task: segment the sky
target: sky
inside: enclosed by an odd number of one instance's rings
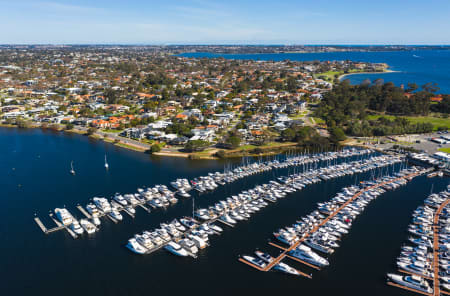
[[[0,0],[0,44],[445,44],[450,45],[450,0],[325,0],[260,0],[256,1],[238,0],[129,0],[125,1],[109,0]]]

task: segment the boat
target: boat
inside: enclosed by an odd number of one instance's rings
[[[133,252],[137,254],[145,254],[147,251],[147,249],[145,248],[137,242],[135,238],[130,238],[132,239],[129,239],[127,244],[126,247]]]
[[[429,284],[426,280],[419,276],[413,275],[409,276],[405,276],[394,274],[387,274],[388,278],[393,282],[402,286],[417,290],[422,292],[432,294],[433,290],[429,285]]]
[[[266,253],[259,251],[255,251],[256,256],[262,260],[268,263],[270,263],[275,259],[267,253]]]
[[[278,270],[288,274],[295,275],[300,275],[300,273],[295,269],[288,265],[284,263],[281,262],[274,266],[275,271],[276,270]]]
[[[125,206],[127,205],[127,202],[123,196],[119,194],[117,194],[113,197],[114,201],[115,201],[119,203],[120,205]]]
[[[89,234],[95,233],[96,229],[96,228],[89,220],[85,219],[81,219],[80,222],[81,225],[84,230]]]
[[[73,175],[75,175],[75,171],[73,167],[73,161],[71,161],[71,168],[70,173]]]
[[[99,213],[97,208],[94,204],[90,203],[86,206],[87,211],[89,212],[92,217],[92,219],[93,223],[97,226],[101,224],[99,217]]]
[[[184,249],[178,244],[172,241],[170,241],[164,248],[168,251],[178,256],[188,256],[188,252]]]
[[[54,211],[56,216],[61,223],[66,226],[67,226],[73,223],[74,220],[71,214],[69,213],[67,209],[63,208],[56,208]]]
[[[104,165],[106,170],[110,169],[109,168],[109,163],[108,165],[106,154],[105,155],[105,164]]]
[[[110,204],[106,198],[100,197],[94,197],[93,200],[94,204],[104,213],[107,213],[111,211],[112,209]]]
[[[84,230],[83,229],[80,225],[80,224],[77,220],[73,220],[73,222],[70,226],[70,227],[75,233],[80,235],[83,234]]]
[[[257,266],[262,269],[266,267],[268,265],[261,259],[250,256],[245,255],[241,257],[243,258],[243,259]]]
[[[109,214],[111,217],[115,219],[120,221],[123,220],[123,216],[120,213],[117,208],[112,208],[112,209]]]
[[[289,255],[291,256],[307,262],[316,266],[321,267],[328,266],[329,262],[324,258],[320,256],[311,250],[311,248],[301,244],[295,249],[288,252]]]
[[[186,239],[181,239],[179,242],[180,246],[182,247],[193,255],[195,256],[198,252],[198,248],[195,243],[195,242],[189,239],[185,238]]]

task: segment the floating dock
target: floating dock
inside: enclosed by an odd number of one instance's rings
[[[433,264],[434,270],[433,291],[433,295],[435,296],[439,296],[441,291],[440,292],[439,277],[439,218],[442,211],[449,203],[450,201],[448,198],[447,200],[443,202],[437,210],[434,215],[433,232]]]
[[[281,261],[288,256],[288,252],[296,248],[321,227],[334,217],[343,209],[349,204],[356,200],[360,196],[369,190],[377,188],[382,186],[402,179],[413,178],[419,175],[427,172],[427,170],[417,172],[404,176],[387,181],[376,184],[361,190],[357,193],[351,198],[344,203],[337,209],[327,217],[318,225],[305,235],[298,241],[288,248],[284,248],[276,244],[269,242],[270,245],[274,246],[283,250],[283,252],[264,268],[260,268],[255,265],[250,263],[245,260],[238,260],[243,262],[261,271],[268,271]]]
[[[90,214],[80,205],[77,205],[77,209],[85,216],[86,216],[86,218],[90,219],[92,218]]]

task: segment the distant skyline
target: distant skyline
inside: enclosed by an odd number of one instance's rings
[[[261,0],[257,1],[235,0],[220,1],[214,0],[185,0],[181,1],[169,0],[162,1],[142,0],[117,1],[113,0],[77,0],[23,0],[7,1],[1,0],[0,25],[2,29],[0,36],[0,44],[316,44],[339,45],[359,44],[382,45],[388,44],[441,45],[450,45],[450,0],[431,0],[427,1],[411,0],[391,0],[365,1],[343,0],[337,1],[323,0],[307,1],[299,0],[275,1]]]

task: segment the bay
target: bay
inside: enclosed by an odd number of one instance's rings
[[[138,208],[135,220],[126,215],[121,223],[116,224],[102,218],[101,230],[94,235],[73,240],[64,230],[45,236],[33,221],[35,212],[48,225],[52,225],[47,213],[57,207],[66,206],[75,216],[82,217],[75,207],[78,203],[85,206],[93,196],[109,197],[116,192],[126,193],[135,192],[138,187],[166,184],[178,177],[191,178],[222,169],[226,163],[240,164],[242,160],[216,161],[192,161],[188,159],[152,157],[146,154],[134,152],[83,136],[35,129],[14,129],[0,128],[0,242],[0,276],[3,295],[118,295],[162,294],[167,295],[205,295],[301,293],[307,295],[410,295],[385,284],[385,273],[392,271],[401,246],[407,237],[406,229],[413,211],[429,193],[433,183],[435,192],[443,190],[448,183],[447,179],[419,177],[400,189],[385,194],[369,205],[367,209],[355,222],[349,234],[343,240],[339,249],[329,258],[331,266],[320,271],[312,271],[313,279],[296,278],[275,272],[259,272],[237,261],[238,255],[249,254],[258,248],[276,255],[279,251],[267,245],[267,241],[276,229],[294,223],[297,219],[315,209],[317,202],[328,200],[343,187],[356,183],[355,175],[312,185],[267,207],[234,228],[225,228],[223,235],[212,238],[210,247],[202,251],[198,259],[176,257],[163,250],[144,256],[134,255],[124,247],[128,239],[136,233],[157,227],[159,223],[192,213],[192,199],[182,199],[174,206],[165,210],[156,210],[149,214]],[[214,192],[195,196],[198,207],[206,206],[231,195],[286,174],[293,170],[281,169],[246,178],[219,188]],[[293,261],[285,261],[304,272],[309,270]],[[103,165],[105,152],[111,169],[106,172]],[[73,159],[76,176],[69,175],[70,163]],[[369,174],[363,174],[358,179],[368,178]]]
[[[390,67],[389,69],[397,72],[385,73],[363,74],[354,74],[346,76],[345,79],[349,79],[352,84],[358,84],[367,79],[374,80],[380,78],[387,82],[392,82],[398,86],[404,85],[406,87],[408,82],[416,83],[420,86],[426,83],[437,83],[440,88],[439,93],[450,94],[450,50],[417,50],[415,51],[393,51],[371,52],[337,52],[315,53],[286,53],[264,54],[223,54],[201,53],[184,53],[179,56],[200,58],[204,57],[209,58],[214,58],[221,57],[229,59],[241,59],[262,60],[281,61],[285,60],[300,61],[333,61],[348,60],[364,62],[381,63],[387,63]]]

